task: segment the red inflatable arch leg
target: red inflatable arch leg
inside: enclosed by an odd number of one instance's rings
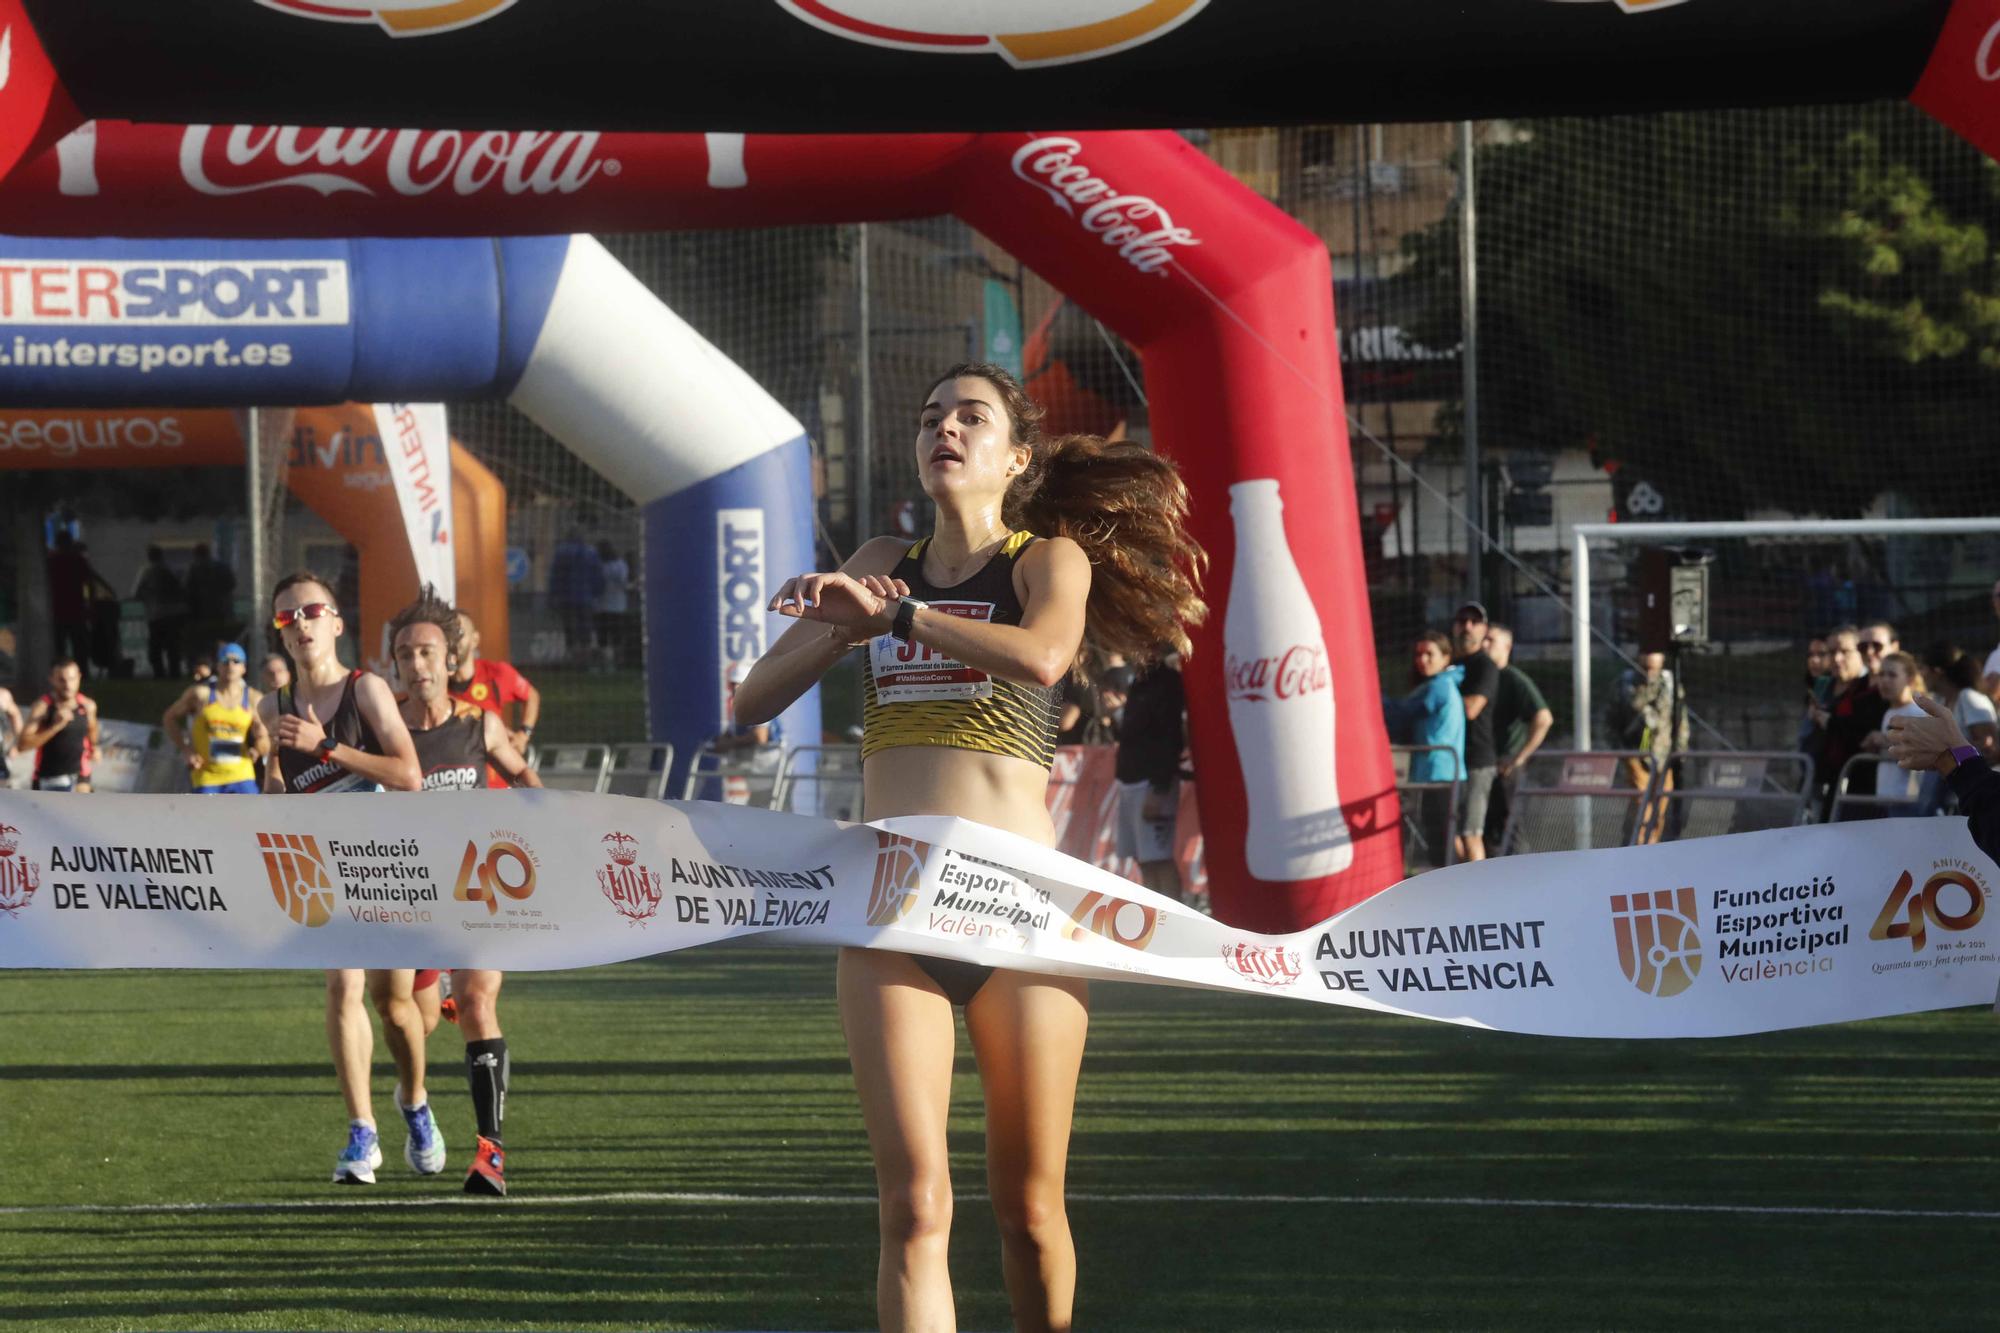
[[[1250,192],[1178,135],[1126,133],[1064,136],[984,135],[958,174],[957,211],[1136,346],[1142,355],[1156,445],[1179,463],[1194,495],[1191,531],[1211,556],[1210,597],[1217,614],[1200,630],[1186,670],[1208,872],[1216,915],[1239,925],[1269,931],[1297,929],[1364,898],[1402,877],[1400,826],[1381,710],[1324,244],[1289,217]],[[1310,608],[1291,604],[1280,579],[1239,578],[1236,554],[1265,532],[1238,533],[1231,517],[1232,486],[1257,479],[1274,481],[1289,560],[1301,576]],[[1314,770],[1331,768],[1349,842],[1346,854],[1333,848]],[[1289,834],[1248,808],[1246,777],[1259,788],[1260,805],[1288,806],[1298,847],[1288,861],[1273,844]],[[1311,694],[1331,692],[1331,723],[1319,734],[1332,762],[1299,748],[1317,724]],[[1279,880],[1253,873],[1289,864],[1316,873]],[[1330,651],[1316,660],[1312,615]],[[1272,511],[1250,516],[1245,523],[1269,526]]]

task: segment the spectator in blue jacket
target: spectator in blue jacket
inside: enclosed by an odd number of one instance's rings
[[[597,552],[579,531],[572,530],[554,549],[549,572],[549,599],[563,626],[566,654],[574,662],[587,663],[592,650],[592,623],[596,602],[605,589],[603,563]]]
[[[1411,756],[1410,781],[1444,783],[1465,778],[1466,713],[1458,685],[1464,669],[1452,662],[1452,642],[1442,631],[1428,630],[1417,638],[1413,650],[1413,688],[1400,699],[1384,699],[1384,712],[1392,740],[1415,746],[1439,746],[1447,749],[1421,751]],[[1449,792],[1441,788],[1422,792],[1420,827],[1434,858],[1442,864],[1451,834]]]

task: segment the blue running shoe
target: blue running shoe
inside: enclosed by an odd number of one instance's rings
[[[332,1177],[332,1183],[354,1185],[375,1183],[375,1170],[383,1161],[376,1129],[371,1125],[352,1122],[346,1147],[337,1160]]]
[[[404,1152],[406,1162],[419,1175],[437,1174],[445,1167],[447,1153],[445,1142],[437,1127],[431,1110],[427,1104],[414,1108],[401,1108],[409,1133]]]

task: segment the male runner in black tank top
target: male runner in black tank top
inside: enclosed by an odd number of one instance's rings
[[[453,607],[427,596],[400,613],[390,625],[397,676],[407,693],[398,710],[409,728],[423,772],[423,790],[480,790],[486,788],[489,763],[515,786],[539,788],[543,784],[512,744],[500,715],[451,698],[449,688],[458,659],[454,638],[459,622]],[[463,1187],[466,1193],[505,1195],[503,1120],[509,1068],[507,1045],[497,1018],[497,999],[504,973],[493,969],[456,969],[452,975],[454,1018],[465,1037],[468,1084],[475,1112],[477,1139],[474,1158]]]
[[[328,584],[316,576],[300,572],[279,582],[273,596],[273,624],[297,667],[292,687],[259,700],[258,716],[277,745],[276,762],[266,765],[266,793],[304,794],[368,790],[417,791],[422,783],[415,750],[386,681],[370,673],[348,671],[335,654],[344,626]],[[414,969],[328,970],[326,1031],[350,1120],[348,1140],[333,1172],[334,1183],[371,1184],[381,1159],[368,1082],[374,1036],[362,1003],[364,985],[374,999],[410,1105],[406,1110],[412,1136],[404,1154],[413,1167],[426,1175],[442,1169],[444,1152],[423,1092],[426,1017],[413,996]]]
[[[17,744],[20,750],[36,752],[33,782],[34,790],[89,792],[87,759],[98,744],[98,717],[96,703],[80,693],[81,669],[73,659],[57,660],[49,674],[50,691],[35,703]]]

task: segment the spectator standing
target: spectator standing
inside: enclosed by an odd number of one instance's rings
[[[1980,687],[1980,666],[1976,659],[1955,644],[1934,645],[1927,654],[1930,670],[1925,673],[1935,695],[1951,712],[1961,731],[1990,763],[2000,752],[2000,712]]]
[[[179,678],[183,673],[185,625],[187,606],[181,581],[167,564],[162,549],[157,544],[147,547],[146,562],[135,579],[131,596],[142,604],[148,628],[147,648],[150,671],[154,679]]]
[[[1448,783],[1465,778],[1466,712],[1458,687],[1464,670],[1452,662],[1452,639],[1441,631],[1429,630],[1419,636],[1412,648],[1412,690],[1400,699],[1384,699],[1384,714],[1392,739],[1417,747],[1446,747],[1412,754],[1409,775],[1411,782]],[[1450,825],[1450,791],[1439,789],[1421,792],[1419,824],[1423,839],[1439,864],[1446,862],[1445,849],[1455,830]]]
[[[1909,654],[1898,651],[1884,654],[1870,681],[1884,702],[1884,729],[1869,733],[1863,740],[1863,750],[1886,755],[1890,738],[1886,728],[1890,718],[1923,718],[1927,713],[1914,701],[1925,685],[1917,663]],[[1899,769],[1892,758],[1885,757],[1876,766],[1876,795],[1912,802],[1912,809],[1886,809],[1883,814],[1915,813],[1914,805],[1925,795],[1924,782],[1926,775]]]
[[[1185,698],[1178,654],[1167,648],[1154,663],[1133,674],[1123,696],[1115,772],[1119,793],[1117,851],[1138,863],[1143,886],[1179,902],[1183,897],[1183,887],[1175,857],[1174,839],[1180,802],[1181,760],[1186,747]],[[1117,671],[1133,673],[1128,666]]]
[[[573,530],[555,547],[549,574],[549,596],[563,627],[566,657],[573,664],[587,664],[592,646],[592,615],[596,604],[605,587],[605,578],[600,557],[577,530]]]
[[[260,665],[260,688],[262,692],[274,694],[291,684],[293,679],[289,660],[282,653],[266,654]]]
[[[1477,861],[1486,858],[1485,830],[1492,790],[1496,778],[1498,756],[1493,707],[1499,688],[1499,669],[1484,650],[1489,623],[1485,607],[1476,601],[1463,604],[1454,615],[1452,632],[1457,664],[1464,669],[1459,687],[1466,717],[1465,744],[1466,782],[1458,829],[1457,849],[1460,860]]]
[[[607,668],[622,666],[629,655],[629,645],[633,637],[629,632],[629,598],[632,591],[630,564],[607,540],[597,543],[597,552],[601,565],[603,588],[596,601],[596,622],[599,654]]]
[[[1825,732],[1823,723],[1816,720],[1830,705],[1833,690],[1832,651],[1826,636],[1817,636],[1809,640],[1805,657],[1805,706],[1800,716],[1796,748],[1811,758],[1816,774],[1824,764]]]
[[[1662,651],[1641,654],[1637,668],[1628,668],[1619,681],[1612,731],[1622,748],[1652,756],[1652,768],[1640,757],[1625,760],[1634,787],[1643,791],[1656,771],[1658,775],[1657,795],[1641,809],[1642,842],[1658,842],[1663,833],[1665,794],[1673,790],[1675,780],[1671,766],[1673,754],[1687,747],[1689,731],[1685,701],[1676,699],[1677,683]]]
[[[1887,704],[1871,686],[1869,672],[1860,646],[1861,632],[1853,626],[1842,626],[1828,633],[1833,665],[1833,697],[1822,718],[1826,733],[1825,764],[1820,777],[1826,788],[1821,818],[1831,820],[1840,771],[1849,760],[1863,752],[1863,742],[1869,734],[1881,730]],[[1859,765],[1849,778],[1849,792],[1856,795],[1875,795],[1876,765]]]
[[[1899,638],[1895,629],[1888,621],[1876,620],[1862,625],[1857,640],[1857,646],[1862,654],[1864,663],[1872,674],[1881,659],[1888,654],[1902,651]]]
[[[462,611],[457,614],[461,637],[456,649],[458,665],[449,688],[452,696],[499,715],[508,729],[510,745],[524,756],[539,719],[542,699],[537,689],[509,663],[479,656],[480,634],[472,616]],[[498,787],[509,785],[495,775],[489,785]]]
[[[235,640],[240,626],[234,615],[235,574],[228,566],[213,558],[209,543],[200,543],[193,550],[193,560],[186,579],[186,594],[188,606],[189,657],[208,658],[221,642]]]
[[[1484,831],[1488,851],[1497,849],[1505,830],[1513,786],[1523,765],[1542,746],[1555,720],[1544,695],[1530,676],[1510,663],[1515,634],[1507,624],[1491,623],[1485,650],[1500,672],[1499,690],[1493,705],[1498,754],[1496,776]]]
[[[757,662],[755,658],[746,662],[730,662],[725,674],[727,697],[724,704],[729,726],[710,741],[710,748],[731,771],[720,778],[717,798],[726,803],[749,806],[755,796],[762,796],[766,805],[775,797],[776,776],[785,748],[775,740],[772,723],[742,724],[735,721],[735,692]]]
[[[1996,646],[1985,660],[1980,689],[1990,698],[2000,705],[2000,645]],[[1990,593],[1991,603],[1996,619],[2000,619],[2000,581],[1996,581]]]
[[[74,659],[80,672],[91,655],[91,624],[90,591],[93,581],[102,582],[73,536],[66,528],[58,528],[47,560],[47,574],[56,652]]]

